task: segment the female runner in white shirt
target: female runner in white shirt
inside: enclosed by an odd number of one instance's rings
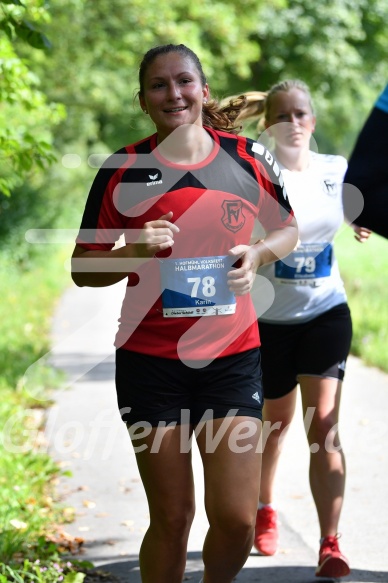
[[[318,154],[310,150],[310,141],[316,121],[308,87],[300,80],[287,80],[276,85],[266,94],[255,92],[247,93],[249,103],[238,119],[247,119],[263,112],[266,132],[274,142],[273,154],[282,172],[288,195],[298,223],[299,241],[297,248],[285,259],[259,269],[258,273],[268,278],[275,290],[275,299],[272,305],[260,318],[263,383],[265,400],[263,420],[269,422],[263,457],[260,497],[254,544],[261,555],[274,555],[277,549],[278,538],[277,515],[274,505],[274,482],[280,454],[280,440],[285,434],[294,414],[298,383],[300,387],[304,415],[313,412],[307,435],[310,448],[310,485],[317,511],[321,534],[317,576],[336,577],[346,576],[350,571],[348,561],[338,547],[338,525],[344,496],[345,476],[345,460],[339,437],[338,425],[342,383],[352,335],[351,317],[333,248],[334,236],[343,223],[342,182],[348,165],[342,156]],[[370,236],[369,229],[353,226],[358,241],[362,242]]]

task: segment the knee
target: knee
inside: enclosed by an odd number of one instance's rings
[[[308,437],[309,443],[317,443],[320,447],[325,447],[327,449],[333,446],[338,447],[340,444],[338,428],[338,420],[328,415],[327,417],[315,419],[308,433]]]
[[[215,528],[221,531],[223,535],[235,540],[243,540],[251,536],[254,530],[256,515],[256,511],[254,514],[238,512],[221,512],[215,517],[209,519],[210,528]]]
[[[178,504],[171,507],[165,507],[151,514],[151,525],[161,531],[165,537],[172,538],[183,538],[188,534],[194,518],[195,510],[194,504],[178,505]]]
[[[251,540],[254,534],[254,523],[250,521],[246,521],[241,519],[233,523],[234,524],[228,523],[228,528],[227,532],[228,534],[228,538],[233,541],[239,541],[239,543],[246,541]]]

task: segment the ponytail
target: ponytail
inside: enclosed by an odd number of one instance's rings
[[[236,124],[240,124],[245,121],[251,121],[258,120],[257,129],[260,134],[263,129],[264,117],[266,109],[266,103],[267,93],[258,91],[250,91],[239,97],[235,96],[231,96],[224,99],[221,104],[225,104],[228,102],[232,103],[236,99],[244,99],[244,104],[240,109],[235,121]]]
[[[244,95],[240,95],[229,98],[221,103],[214,99],[212,99],[207,103],[203,104],[202,118],[203,124],[217,130],[223,131],[234,134],[238,134],[242,130],[242,126],[239,121],[241,112],[246,108],[247,101]]]
[[[307,95],[312,112],[314,113],[314,108],[310,92],[308,86],[302,81],[298,79],[287,79],[274,85],[266,92],[254,91],[246,92],[244,95],[246,102],[245,106],[241,109],[239,114],[235,121],[237,124],[246,121],[250,121],[257,120],[257,130],[258,134],[262,133],[264,129],[264,122],[269,120],[272,101],[274,96],[279,92],[288,92],[293,89],[297,89],[303,92]],[[235,95],[224,99],[222,103],[235,99]]]

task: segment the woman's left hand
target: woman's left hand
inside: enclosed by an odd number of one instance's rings
[[[245,295],[251,291],[256,275],[256,271],[258,266],[255,261],[257,254],[253,251],[251,246],[247,245],[239,245],[229,250],[229,255],[236,257],[236,268],[228,272],[228,279],[227,283],[230,291],[231,291],[237,296]]]
[[[360,227],[357,225],[353,224],[352,227],[355,233],[355,239],[361,243],[365,242],[369,238],[372,233],[373,232],[364,227]]]

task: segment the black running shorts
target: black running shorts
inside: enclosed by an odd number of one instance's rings
[[[235,415],[261,419],[263,403],[260,358],[260,349],[253,349],[237,354],[216,359],[202,368],[191,368],[179,360],[162,358],[134,352],[119,348],[116,352],[116,385],[118,404],[122,418],[127,424],[146,422],[155,427],[161,422],[181,424],[187,422],[197,424],[201,419],[222,418]]]
[[[276,324],[259,322],[261,345],[262,367],[264,395],[265,399],[274,399],[284,396],[293,390],[298,383],[298,376],[315,376],[343,380],[345,371],[345,365],[349,353],[352,335],[352,324],[349,306],[345,303],[336,306],[317,317],[307,322],[298,324]]]

